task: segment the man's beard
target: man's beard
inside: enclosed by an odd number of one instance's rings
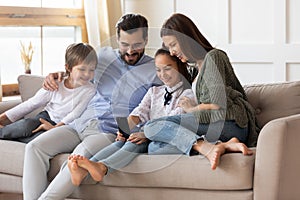
[[[130,54],[126,53],[126,52],[122,54],[120,51],[121,57],[121,59],[125,61],[123,62],[125,62],[130,65],[135,65],[140,59],[143,55],[144,53],[144,51],[140,52],[136,52],[132,54]],[[135,56],[133,57],[137,56],[137,58],[135,59],[129,59],[129,60],[125,58],[127,56]]]

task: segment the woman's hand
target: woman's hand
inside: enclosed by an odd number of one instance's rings
[[[136,132],[134,133],[133,133],[129,136],[128,141],[133,142],[131,143],[141,144],[149,140],[145,137],[144,132]]]
[[[179,101],[178,106],[182,108],[186,113],[191,112],[195,111],[194,110],[195,105],[196,106],[194,102],[189,98],[184,96],[185,97],[181,97]]]
[[[55,127],[55,126],[52,125],[52,124],[45,120],[41,118],[40,119],[41,125],[39,127],[32,131],[32,133],[34,133],[44,130],[46,131],[51,129]]]
[[[64,72],[58,72],[54,73],[51,73],[46,76],[44,81],[43,84],[43,88],[46,90],[54,91],[58,89],[58,85],[56,81],[57,79],[60,83],[62,81],[64,76]]]
[[[220,109],[220,106],[216,104],[206,104],[202,103],[197,106],[199,110],[216,110]]]
[[[193,112],[200,110],[216,110],[220,109],[220,106],[216,104],[202,103],[201,103],[197,105],[189,98],[187,97],[181,97],[179,101],[178,106],[182,108],[186,113]]]
[[[126,138],[122,136],[124,135],[118,131],[117,133],[117,137],[116,137],[115,141],[121,141],[125,142],[126,140]]]

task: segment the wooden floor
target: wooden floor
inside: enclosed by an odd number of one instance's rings
[[[0,193],[0,200],[23,200],[23,196],[20,194],[12,194],[4,193]],[[64,199],[67,200],[74,200],[76,199],[71,199],[67,198],[69,199]],[[78,200],[77,198],[76,200]]]
[[[22,200],[22,195],[18,194],[9,194],[5,193],[7,194],[0,193],[0,200]]]

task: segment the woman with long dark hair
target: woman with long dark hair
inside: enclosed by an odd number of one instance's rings
[[[247,102],[247,97],[244,90],[235,74],[228,57],[224,51],[214,48],[202,34],[193,22],[186,15],[175,13],[163,25],[161,31],[161,37],[163,41],[163,46],[169,49],[171,55],[177,56],[182,61],[196,67],[198,73],[193,82],[193,88],[199,103],[195,106],[187,99],[182,99],[180,106],[188,113],[186,114],[165,117],[149,121],[146,125],[144,130],[146,137],[153,141],[147,150],[154,155],[157,150],[160,154],[179,153],[183,153],[189,155],[199,153],[207,157],[211,164],[211,168],[215,170],[218,165],[220,156],[227,151],[241,152],[246,155],[253,154],[244,143],[257,137],[257,130],[255,120],[254,111],[251,105]]]

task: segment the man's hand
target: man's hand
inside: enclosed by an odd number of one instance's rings
[[[52,125],[52,124],[45,120],[41,118],[40,117],[40,122],[42,123],[38,128],[32,131],[32,133],[34,133],[38,132],[42,130],[45,130],[46,131],[51,129],[55,127],[55,126]]]
[[[47,75],[43,83],[43,88],[46,90],[54,91],[58,89],[58,85],[56,81],[57,79],[60,83],[62,81],[65,73],[63,72],[57,72],[55,73],[51,73]]]

